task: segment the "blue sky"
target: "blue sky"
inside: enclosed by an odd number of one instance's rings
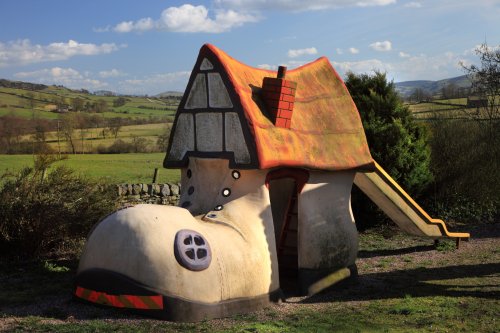
[[[485,41],[491,46],[500,45],[500,0],[461,1],[457,0],[255,0],[171,1],[92,0],[80,1],[57,0],[0,1],[0,78],[51,84],[61,84],[71,88],[84,88],[93,91],[102,89],[131,94],[154,94],[169,90],[183,91],[200,47],[205,43],[212,43],[237,59],[251,66],[275,69],[279,64],[294,68],[325,55],[342,76],[349,70],[360,73],[382,70],[395,82],[422,79],[436,80],[462,75],[459,62],[471,63],[478,61],[472,50]]]

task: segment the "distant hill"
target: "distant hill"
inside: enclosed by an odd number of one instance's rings
[[[154,97],[159,98],[178,97],[182,97],[184,93],[183,92],[173,91],[165,91],[167,92],[160,93],[154,96]]]
[[[94,95],[99,96],[116,96],[118,95],[114,92],[106,90],[99,90],[94,92]]]
[[[152,97],[126,95],[119,104],[119,95],[111,91],[102,90],[92,93],[84,89],[77,90],[67,88],[63,86],[45,85],[26,82],[6,80],[0,78],[0,117],[8,115],[28,120],[39,119],[51,121],[60,118],[60,114],[75,111],[95,115],[99,114],[103,118],[119,118],[130,124],[135,123],[139,124],[155,122],[164,123],[173,118],[180,98],[174,97],[161,99]]]
[[[466,75],[435,81],[426,80],[422,80],[399,82],[395,83],[396,92],[397,90],[403,98],[409,97],[415,90],[415,89],[419,88],[433,95],[439,94],[442,88],[450,84],[454,84],[459,88],[470,88],[471,84],[469,80]]]
[[[21,89],[35,91],[42,90],[48,88],[48,86],[46,85],[33,83],[18,81],[13,81],[4,79],[0,79],[0,87],[11,88]]]

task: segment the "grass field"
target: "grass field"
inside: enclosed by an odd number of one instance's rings
[[[0,262],[0,283],[9,287],[0,289],[0,331],[19,332],[274,332],[487,332],[500,332],[500,250],[498,244],[500,236],[500,223],[477,225],[466,229],[472,233],[472,240],[463,244],[459,250],[454,249],[453,243],[444,242],[435,250],[430,239],[414,238],[389,229],[378,229],[360,234],[360,251],[357,262],[359,276],[312,297],[299,297],[289,294],[282,302],[256,312],[224,319],[208,320],[197,323],[171,323],[138,316],[127,312],[80,303],[72,298],[73,279],[77,265],[75,257],[54,261],[30,262],[8,261]]]
[[[104,128],[95,128],[83,129],[83,131],[76,129],[74,132],[73,137],[75,144],[75,148],[77,155],[82,152],[87,153],[95,152],[100,145],[107,147],[114,143],[118,138],[126,142],[131,142],[134,137],[139,138],[144,138],[150,140],[150,146],[148,151],[155,151],[156,147],[156,143],[159,135],[165,133],[168,125],[161,123],[157,123],[155,124],[149,124],[122,126],[120,129],[116,138],[112,135],[108,134],[104,138],[102,134]],[[57,139],[57,132],[46,132],[46,141],[53,150],[55,152],[70,153],[71,149],[61,134],[60,143]],[[29,142],[33,140],[31,135],[26,135],[22,137],[22,139]]]
[[[109,110],[99,114],[106,118],[120,117],[125,118],[143,118],[173,116],[177,108],[177,100],[166,100],[162,99],[134,96],[125,97],[126,101],[125,105],[117,107],[113,107],[113,102],[118,97],[114,96],[98,96],[68,89],[63,87],[50,86],[43,90],[35,91],[31,91],[23,89],[0,87],[0,116],[11,114],[21,117],[31,119],[34,111],[36,118],[45,119],[57,119],[59,114],[47,110],[47,107],[53,106],[56,100],[63,101],[70,106],[72,99],[79,98],[86,102],[93,103],[100,100],[105,101]],[[34,109],[32,110],[30,104],[30,95],[33,97]]]
[[[102,179],[114,183],[151,183],[155,168],[159,168],[158,183],[173,182],[177,182],[180,178],[180,174],[179,170],[164,169],[162,165],[165,153],[152,153],[150,154],[96,154],[74,155],[66,155],[67,159],[57,162],[56,165],[60,164],[65,165],[73,169],[78,173],[94,179]],[[0,174],[7,172],[12,173],[16,173],[22,168],[28,166],[33,166],[34,159],[32,155],[0,155]]]
[[[471,108],[467,108],[467,98],[457,98],[455,99],[451,99],[435,100],[431,102],[424,102],[408,105],[415,118],[421,120],[431,120],[436,118],[436,117],[448,119],[462,119],[483,118],[487,118],[485,109]],[[498,103],[500,103],[500,96],[498,99]]]

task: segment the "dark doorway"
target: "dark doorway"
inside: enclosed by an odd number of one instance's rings
[[[271,206],[274,224],[275,236],[279,270],[280,284],[281,288],[286,292],[293,292],[297,290],[298,263],[298,237],[299,233],[298,224],[298,207],[299,195],[308,178],[308,172],[301,169],[280,169],[269,173],[266,181],[269,189]]]

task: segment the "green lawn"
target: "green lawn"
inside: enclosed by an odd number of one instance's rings
[[[180,178],[180,174],[179,170],[164,169],[162,165],[165,153],[152,153],[150,154],[97,154],[75,155],[65,155],[69,158],[55,163],[65,165],[86,176],[97,179],[102,178],[115,183],[151,183],[155,168],[159,168],[159,174],[158,183],[171,182],[177,182]],[[26,166],[33,166],[34,159],[32,155],[0,155],[0,173],[9,172],[14,173]]]

